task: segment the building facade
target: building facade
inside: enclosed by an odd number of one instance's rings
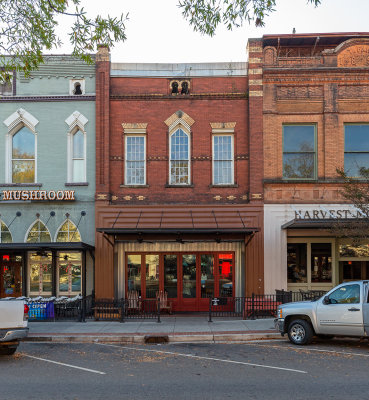
[[[369,168],[369,96],[369,34],[319,34],[265,35],[259,42],[262,48],[259,59],[263,75],[263,89],[264,195],[264,221],[265,293],[272,293],[277,289],[300,290],[327,290],[344,280],[369,278],[367,242],[354,246],[351,240],[340,239],[332,230],[332,224],[360,217],[360,213],[341,196],[342,183],[337,173],[337,168],[344,168],[349,176],[359,177],[360,167]]]
[[[264,289],[263,263],[262,146],[260,127],[256,135],[251,135],[249,108],[253,101],[248,96],[248,72],[246,63],[192,64],[110,64],[108,48],[100,48],[96,61],[96,113],[97,117],[96,128],[96,298],[123,298],[131,291],[136,291],[143,299],[155,298],[157,291],[165,290],[177,311],[195,311],[208,309],[209,297],[216,296],[226,297],[241,296],[253,292],[262,293]],[[258,157],[250,158],[252,152],[259,153]]]
[[[7,82],[0,85],[0,150],[1,156],[0,171],[0,297],[34,296],[71,296],[91,293],[93,289],[94,204],[95,186],[95,66],[86,64],[69,56],[45,56],[45,64],[36,71],[32,71],[29,77],[14,73]]]

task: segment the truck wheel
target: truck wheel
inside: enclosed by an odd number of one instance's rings
[[[304,345],[308,344],[312,341],[313,335],[313,329],[310,323],[305,320],[294,320],[289,324],[288,331],[288,335],[290,342],[296,345]]]
[[[1,348],[0,346],[0,355],[12,355],[16,352],[17,348],[17,347],[2,346]]]

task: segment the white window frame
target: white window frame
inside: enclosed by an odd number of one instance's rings
[[[57,252],[56,273],[56,292],[57,296],[73,296],[78,295],[82,293],[83,279],[82,252],[80,251],[71,251],[65,250],[67,251],[59,251]],[[60,291],[59,286],[60,288],[60,261],[61,263],[60,257],[60,253],[80,253],[81,255],[81,287],[80,291],[72,291],[72,287],[71,283],[70,276],[68,276],[68,290],[67,292],[63,291]]]
[[[67,135],[67,183],[87,183],[87,133],[85,127],[88,121],[86,117],[78,111],[74,111],[65,121],[69,128]],[[78,131],[82,131],[84,142],[84,149],[83,147],[84,155],[83,162],[84,168],[84,172],[82,181],[74,181],[73,178],[73,140],[74,136]]]
[[[60,231],[64,224],[68,221],[72,223],[75,226],[78,233],[81,239],[81,243],[82,241],[82,237],[80,232],[76,224],[70,219],[65,219],[59,226],[55,234],[54,238],[54,242],[57,242],[57,238]],[[68,231],[68,236],[70,235],[70,231]],[[62,243],[64,242],[60,242],[58,243]]]
[[[234,134],[232,133],[218,133],[212,135],[212,181],[214,186],[221,186],[234,185],[235,180],[234,177]],[[225,137],[227,136],[231,138],[231,160],[215,160],[215,137]],[[215,162],[217,161],[231,161],[231,182],[223,183],[215,183]]]
[[[169,185],[174,186],[186,186],[191,185],[191,134],[190,129],[186,128],[183,124],[178,124],[170,131],[169,136]],[[188,139],[188,182],[184,183],[172,183],[171,166],[171,162],[174,161],[180,161],[178,160],[172,160],[171,156],[172,146],[172,139],[173,135],[179,130],[181,130],[187,135]],[[181,160],[184,161],[186,160]]]
[[[48,232],[50,237],[50,241],[52,242],[52,236],[49,229],[43,221],[39,218],[38,218],[30,224],[29,228],[28,228],[24,239],[24,243],[28,243],[27,240],[29,234],[31,230],[36,222],[40,222],[44,225]],[[36,243],[44,243],[42,242],[33,242]]]
[[[125,135],[124,144],[125,151],[124,154],[124,184],[128,186],[145,186],[146,184],[146,134],[141,133],[141,134],[130,133]],[[127,145],[127,141],[128,137],[143,137],[144,139],[144,160],[143,158],[144,164],[144,182],[142,183],[137,183],[131,184],[133,183],[128,183],[127,174]]]
[[[51,296],[53,290],[49,291],[44,291],[42,290],[43,286],[43,271],[41,271],[39,266],[39,288],[38,292],[34,291],[31,292],[30,287],[31,287],[30,282],[31,284],[30,278],[31,264],[30,259],[32,251],[27,252],[27,292],[29,296]],[[51,285],[53,284],[52,280],[52,276],[51,279]],[[47,251],[47,253],[51,253],[51,251]],[[51,267],[51,275],[52,273],[52,265]]]
[[[34,183],[38,182],[37,169],[38,160],[37,137],[36,126],[39,122],[36,118],[25,110],[21,108],[15,112],[8,117],[4,122],[8,129],[5,139],[5,183],[13,183],[12,174],[12,164],[13,136],[17,133],[24,127],[26,127],[33,133],[35,142],[35,175],[34,182],[29,183]]]

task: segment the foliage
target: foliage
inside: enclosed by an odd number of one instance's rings
[[[182,10],[183,16],[187,19],[194,30],[208,35],[213,36],[219,24],[224,24],[229,31],[234,27],[241,27],[245,21],[249,23],[254,22],[256,26],[264,26],[266,17],[275,10],[276,0],[179,0],[179,6]],[[307,0],[307,2],[318,6],[322,0]]]
[[[25,75],[29,75],[30,71],[37,68],[43,61],[43,52],[60,47],[61,41],[55,31],[58,24],[57,19],[58,15],[67,15],[73,22],[69,38],[73,48],[73,55],[79,57],[88,63],[92,63],[92,57],[87,53],[94,51],[96,45],[101,44],[112,46],[115,41],[125,41],[125,22],[128,16],[113,17],[109,16],[105,19],[98,15],[93,19],[88,17],[84,9],[80,5],[80,0],[0,0],[0,83],[9,80],[9,72],[15,70],[22,71]],[[70,12],[73,6],[74,11]]]

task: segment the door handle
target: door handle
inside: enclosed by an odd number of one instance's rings
[[[348,311],[362,311],[360,309],[356,308],[352,308],[348,309]]]

